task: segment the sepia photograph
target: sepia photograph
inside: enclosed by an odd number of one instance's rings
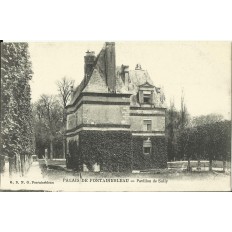
[[[213,41],[137,41],[28,42],[10,42],[2,41],[1,46],[1,140],[0,163],[0,191],[50,191],[54,192],[111,191],[115,192],[122,191],[136,192],[159,191],[231,191],[231,57],[232,47],[231,42]]]
[[[231,12],[232,4],[231,0],[209,1],[160,0],[132,1],[120,0],[58,1],[2,0],[0,18],[0,202],[1,231],[39,232],[44,231],[95,231],[108,232],[129,231],[133,232],[158,231],[228,231],[231,226],[231,195],[231,102],[232,48]]]

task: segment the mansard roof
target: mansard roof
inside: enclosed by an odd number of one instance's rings
[[[115,93],[123,93],[130,94],[136,96],[139,88],[144,87],[154,88],[154,96],[155,100],[154,101],[157,106],[161,107],[165,107],[165,97],[162,89],[155,86],[147,70],[142,69],[141,65],[137,64],[134,70],[129,70],[129,66],[123,66],[125,65],[119,66],[114,68],[115,72],[115,76],[111,73],[112,78],[116,78],[115,89]],[[69,104],[72,105],[78,97],[82,92],[110,93],[111,93],[108,83],[109,79],[109,75],[106,70],[107,68],[107,62],[106,58],[109,47],[105,47],[108,45],[113,47],[115,45],[112,43],[107,43],[102,49],[96,58],[91,72],[89,75],[85,75],[84,78],[79,85],[73,92],[73,96]],[[128,78],[127,82],[121,78],[124,70],[127,74]]]
[[[150,77],[149,72],[148,74],[147,70],[140,69],[136,69],[134,70],[130,70],[129,73],[131,81],[137,86],[144,85],[142,84],[149,83],[151,85],[153,85],[153,82],[151,78]]]

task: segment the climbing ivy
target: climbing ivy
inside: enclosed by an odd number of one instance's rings
[[[144,154],[143,151],[143,142],[148,138],[141,136],[135,136],[137,137],[133,137],[132,141],[133,153],[133,164],[132,162],[133,169],[143,170],[147,169],[162,168],[166,168],[167,166],[167,156],[166,145],[166,141],[165,137],[149,137],[150,140],[152,145],[151,150],[151,154]]]
[[[69,141],[70,163],[72,163],[71,168],[75,168],[81,171],[84,163],[90,171],[93,171],[93,165],[96,163],[100,165],[102,171],[118,172],[119,171],[130,171],[133,169],[165,168],[167,167],[167,161],[166,142],[164,137],[159,137],[151,138],[152,146],[152,150],[151,155],[143,155],[143,145],[144,137],[140,136],[132,137],[131,132],[119,131],[81,131],[79,135],[79,147],[75,140]]]
[[[115,132],[107,131],[81,131],[79,135],[79,147],[75,140],[69,142],[69,152],[71,157],[69,162],[72,162],[72,168],[76,167],[75,168],[81,171],[84,163],[91,172],[95,163],[100,164],[101,170],[106,171],[111,171],[115,172],[120,171],[126,171],[131,170],[131,132]]]

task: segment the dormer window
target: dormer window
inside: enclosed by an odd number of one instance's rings
[[[153,104],[153,91],[149,91],[141,90],[139,92],[139,100],[140,104],[146,104],[144,105],[148,104],[151,105],[149,104]]]
[[[146,106],[147,105],[153,105],[154,103],[154,93],[153,95],[154,91],[154,86],[153,86],[147,82],[143,83],[145,84],[139,86],[139,92],[138,90],[139,94],[138,92],[139,98],[139,103]]]
[[[143,103],[148,104],[152,103],[151,102],[151,93],[143,93]],[[144,90],[144,92],[145,92],[145,91]]]

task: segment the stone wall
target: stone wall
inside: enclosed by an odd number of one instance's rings
[[[130,111],[129,100],[129,95],[112,94],[105,94],[101,95],[97,94],[96,95],[88,93],[84,94],[76,105],[68,108],[67,113],[67,125],[66,129],[71,130],[78,126],[86,124],[101,124],[124,125],[130,125],[129,115]]]
[[[136,116],[130,116],[131,127],[131,131],[143,131],[144,129],[144,124],[143,120],[151,120],[152,122],[152,131],[165,131],[165,116],[161,115],[162,116],[157,115],[157,116],[142,115],[138,116],[138,115]]]
[[[81,105],[76,112],[72,113],[67,115],[67,122],[66,129],[69,130],[75,128],[77,126],[82,124],[83,122],[83,106]]]
[[[107,105],[87,104],[89,105],[84,105],[83,112],[83,123],[86,124],[114,124],[129,125],[129,106],[123,105]]]

